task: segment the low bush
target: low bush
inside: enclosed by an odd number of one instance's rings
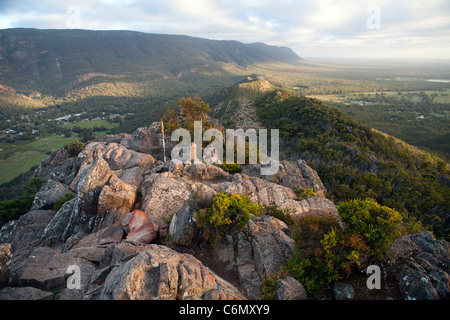
[[[310,197],[317,196],[317,194],[315,193],[313,188],[300,188],[302,189],[297,189],[296,191],[299,195],[299,199],[302,200],[306,199]]]
[[[287,209],[280,209],[279,207],[275,206],[271,206],[263,205],[262,209],[262,213],[265,215],[269,215],[282,221],[287,225],[290,226],[294,224],[294,219],[291,214],[291,210]]]
[[[194,214],[195,219],[198,226],[205,229],[204,235],[208,238],[213,246],[217,244],[221,237],[236,229],[241,230],[246,226],[252,215],[259,215],[261,211],[261,206],[253,203],[249,198],[243,195],[223,193],[218,193],[213,199],[211,207],[201,209]]]
[[[30,209],[32,205],[36,192],[38,192],[44,183],[44,181],[36,177],[34,177],[24,186],[23,191],[19,198],[15,199],[7,200],[0,202],[0,226],[9,221],[18,219],[22,215],[27,213]]]
[[[387,255],[389,247],[392,241],[405,233],[401,215],[393,209],[380,205],[372,199],[356,200],[341,203],[338,207],[341,223],[331,216],[324,216],[320,217],[309,215],[299,218],[296,224],[294,236],[297,251],[287,263],[285,269],[294,277],[302,283],[310,296],[316,296],[325,290],[330,288],[331,284],[346,275],[350,275],[353,269],[363,270],[368,266],[369,262],[373,263],[382,264],[383,258]]]
[[[84,149],[84,143],[78,140],[74,140],[65,145],[65,149],[66,149],[70,157],[77,157],[80,152]]]
[[[241,172],[241,168],[240,164],[234,163],[223,163],[222,165],[222,169],[231,174],[237,173]]]

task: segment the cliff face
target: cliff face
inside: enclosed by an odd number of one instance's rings
[[[241,173],[231,174],[214,165],[199,164],[185,165],[161,161],[160,138],[153,127],[139,129],[132,135],[125,134],[108,136],[88,144],[76,158],[70,158],[63,149],[43,160],[34,174],[48,182],[36,196],[32,210],[18,220],[6,224],[0,231],[3,256],[2,276],[8,286],[0,291],[0,299],[257,299],[261,294],[261,283],[265,275],[277,272],[295,250],[292,232],[285,223],[271,216],[253,217],[243,231],[231,233],[215,249],[209,248],[206,255],[201,233],[195,222],[194,213],[201,203],[209,202],[219,192],[246,194],[253,202],[289,210],[292,217],[310,214],[338,216],[335,205],[325,197],[326,190],[316,172],[300,160],[293,162],[282,161],[277,176],[261,176],[258,165],[244,166]],[[305,298],[303,286],[293,278],[289,277],[281,281],[277,297]],[[51,210],[57,199],[68,193],[75,195],[57,211]],[[79,270],[80,282],[78,287],[71,289],[67,286],[74,269]],[[295,189],[312,188],[317,195],[301,200]],[[440,285],[438,297],[448,292],[448,284]],[[448,257],[448,245],[444,243],[440,255]],[[445,267],[442,271],[442,284],[448,277]],[[410,269],[397,265],[399,269],[411,275]],[[435,245],[435,240],[429,239],[430,246]]]

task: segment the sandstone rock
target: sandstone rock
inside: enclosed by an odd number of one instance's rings
[[[252,218],[248,225],[248,234],[250,238],[253,250],[253,259],[256,269],[262,278],[265,274],[271,274],[277,272],[279,269],[294,252],[295,251],[294,240],[287,235],[282,229],[288,228],[284,223],[277,219],[270,216],[265,216],[261,217],[256,217]]]
[[[231,176],[228,172],[225,171],[221,168],[215,165],[209,165],[205,163],[195,164],[190,165],[188,173],[192,176],[192,178],[198,181],[209,180],[207,181],[216,180],[229,180]]]
[[[169,234],[173,236],[173,240],[175,244],[186,246],[190,245],[197,235],[198,235],[199,229],[195,221],[194,213],[197,209],[191,205],[193,204],[186,202],[178,212],[173,216],[169,226]]]
[[[34,172],[34,176],[35,176],[45,181],[52,180],[60,182],[66,185],[70,185],[73,180],[76,176],[80,167],[82,159],[77,157],[70,157],[65,149],[61,149],[56,152],[51,154],[40,163]]]
[[[71,188],[77,190],[78,204],[81,210],[84,211],[90,215],[95,215],[97,212],[97,207],[98,197],[103,187],[115,173],[110,168],[107,162],[102,158],[98,158],[88,167],[84,162],[80,170],[79,174],[75,179]],[[86,168],[83,167],[86,165]]]
[[[391,249],[388,257],[393,267],[391,271],[397,278],[400,290],[406,299],[411,300],[425,300],[450,299],[450,248],[448,242],[441,240],[436,240],[430,232],[422,232],[414,235],[407,236],[397,240],[391,245]]]
[[[238,280],[243,289],[246,296],[251,299],[257,299],[261,294],[260,288],[262,281],[267,274],[272,274],[278,272],[280,268],[295,251],[294,240],[288,236],[284,231],[288,229],[285,223],[271,216],[264,216],[260,217],[253,217],[245,228],[240,232],[233,234],[231,239],[227,241],[232,243],[220,246],[215,251],[214,258],[223,264],[223,269],[230,270],[236,269]]]
[[[191,255],[178,253],[164,246],[151,245],[146,249],[123,265],[113,269],[106,279],[100,299],[127,300],[145,300],[160,299],[164,300],[181,299],[203,299],[212,298],[243,299],[242,294],[232,285],[220,278]]]
[[[178,211],[189,197],[191,192],[187,183],[182,178],[174,178],[170,172],[166,172],[159,174],[153,174],[143,182],[142,187],[143,201],[141,209],[149,215],[149,220],[159,228],[167,227],[168,223],[165,221],[169,215]]]
[[[47,247],[38,247],[22,262],[16,263],[14,256],[10,268],[9,286],[28,286],[38,288],[45,291],[51,291],[62,288],[66,286],[66,278],[68,266],[75,265],[80,267],[82,276],[81,278],[83,286],[86,286],[94,267],[85,260],[71,257],[65,254],[61,254],[54,250]]]
[[[152,242],[157,236],[157,228],[153,223],[149,222],[135,229],[134,229],[127,235],[126,240],[133,243],[138,244],[148,244]]]
[[[41,244],[41,237],[47,225],[56,213],[52,210],[37,210],[35,211],[31,211],[21,217],[16,221],[10,223],[12,224],[5,225],[0,232],[0,238],[2,242],[11,244],[13,253],[20,250],[24,250],[32,248]]]
[[[297,162],[281,161],[280,160],[278,173],[275,175],[261,175],[261,164],[242,166],[242,173],[252,177],[256,177],[267,180],[271,182],[285,186],[294,190],[312,188],[317,195],[321,197],[325,197],[326,189],[316,171],[307,165],[305,161],[301,160],[295,161]]]
[[[83,160],[79,171],[83,172],[98,159],[103,159],[119,178],[126,183],[131,184],[137,187],[142,182],[143,174],[148,170],[152,168],[155,162],[154,158],[150,155],[126,149],[125,147],[116,143],[92,142],[87,145],[84,150],[80,153],[79,158]],[[78,182],[80,173],[71,185],[72,189]]]
[[[31,287],[7,287],[0,290],[0,300],[53,300],[55,296],[52,292],[43,291],[39,289]]]
[[[108,246],[112,244],[116,244],[121,242],[123,235],[123,231],[120,225],[113,225],[106,228],[100,230],[94,233],[90,234],[83,238],[71,248],[94,247],[106,248]]]
[[[103,216],[101,226],[104,227],[113,224],[121,223],[126,214],[130,212],[135,201],[137,190],[135,186],[132,186],[123,182],[114,175],[113,175],[110,180],[108,185],[104,186],[98,198],[98,206],[97,211],[98,215]]]
[[[119,143],[128,149],[144,153],[152,154],[156,154],[161,153],[162,149],[155,129],[150,127],[143,128],[138,128],[132,135],[128,137],[124,137]]]
[[[61,198],[62,198],[67,194],[73,194],[69,187],[57,181],[50,180],[36,193],[31,209],[29,210],[40,210],[53,209],[54,204]]]
[[[52,243],[59,242],[63,234],[69,223],[75,203],[76,199],[72,199],[63,204],[56,214],[52,218],[45,228],[41,239],[43,243],[46,242],[49,246],[51,242]]]
[[[136,245],[126,242],[121,242],[121,243],[107,247],[98,267],[103,269],[108,267],[113,266],[113,267],[122,265],[136,256],[141,252],[147,249],[149,245]]]
[[[122,226],[124,230],[127,234],[131,232],[133,230],[139,228],[143,225],[149,222],[149,218],[147,213],[144,212],[139,210],[134,210],[134,211],[127,214],[122,221]]]
[[[292,277],[289,276],[284,278],[277,280],[275,286],[275,291],[276,289],[274,300],[307,300],[307,293],[303,285],[298,281]]]

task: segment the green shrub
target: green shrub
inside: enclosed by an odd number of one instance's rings
[[[232,174],[241,172],[241,168],[240,164],[234,163],[223,163],[222,166],[223,170],[224,170],[229,173]]]
[[[74,140],[65,145],[65,148],[68,152],[70,157],[77,157],[80,152],[84,149],[84,143],[78,140]]]
[[[213,199],[211,207],[201,209],[193,214],[195,218],[198,226],[205,229],[204,236],[209,238],[212,245],[216,245],[218,240],[223,236],[235,229],[241,230],[246,226],[252,215],[259,215],[261,210],[261,206],[256,204],[252,203],[248,197],[236,194],[218,193]]]
[[[289,226],[293,225],[294,223],[294,219],[291,215],[291,210],[287,209],[281,209],[276,206],[271,206],[263,205],[262,209],[262,213],[265,215],[269,215],[282,221],[285,223]]]
[[[368,252],[370,256],[381,258],[387,254],[389,247],[393,240],[405,233],[405,229],[402,223],[402,216],[395,210],[385,206],[382,206],[372,199],[361,200],[357,199],[347,202],[342,202],[338,207],[338,211],[342,221],[346,224],[347,228],[355,233],[359,233],[362,239],[368,247]]]
[[[53,207],[53,210],[57,211],[61,208],[63,204],[70,200],[74,198],[76,196],[72,193],[66,193],[64,196],[56,201]]]
[[[298,251],[287,261],[286,268],[290,272],[292,276],[303,284],[309,296],[315,297],[326,289],[328,289],[333,282],[339,280],[341,277],[338,271],[330,260],[324,259],[322,251],[318,250],[315,252],[308,252]]]
[[[277,272],[269,275],[265,275],[265,276],[261,283],[261,296],[258,298],[261,300],[274,300],[276,291],[275,286],[276,288],[276,281],[279,279],[284,278],[289,275],[286,268],[279,268],[281,269]]]
[[[32,205],[36,192],[38,192],[44,183],[44,181],[36,177],[34,177],[24,186],[23,191],[20,197],[16,199],[6,200],[0,202],[0,226],[9,221],[18,219],[22,215],[27,213],[30,209]]]
[[[304,285],[309,295],[315,296],[328,289],[332,283],[349,274],[356,268],[360,271],[367,267],[369,261],[376,261],[379,265],[388,252],[389,246],[394,239],[402,235],[405,229],[402,223],[402,218],[398,212],[390,208],[380,205],[372,199],[356,200],[341,203],[338,208],[338,212],[345,227],[343,229],[335,218],[324,216],[320,217],[309,215],[299,218],[295,226],[294,238],[296,242],[297,251],[292,258],[287,261],[286,268],[292,275]]]
[[[317,196],[317,194],[315,193],[313,188],[300,188],[302,189],[297,189],[296,191],[299,195],[299,199],[301,200],[306,199],[313,196]]]

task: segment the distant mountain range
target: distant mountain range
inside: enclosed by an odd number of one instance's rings
[[[207,71],[213,73],[222,70],[221,63],[234,64],[240,66],[264,62],[281,62],[294,63],[303,60],[289,48],[272,46],[261,43],[246,44],[235,41],[224,41],[210,40],[180,35],[151,34],[127,31],[52,30],[23,29],[0,29],[0,83],[3,89],[8,88],[30,94],[35,91],[51,95],[62,95],[69,90],[86,82],[98,79],[98,82],[119,79],[123,81],[143,79],[179,79],[189,72]]]

